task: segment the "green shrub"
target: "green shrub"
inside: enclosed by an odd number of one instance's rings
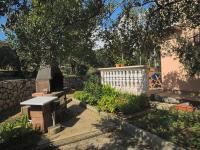
[[[105,96],[104,94],[100,100],[99,102],[98,100],[98,106],[100,110],[113,113],[116,111],[117,107],[116,103],[115,102],[115,98],[117,97],[113,96]]]
[[[85,84],[84,91],[90,94],[95,97],[96,100],[99,100],[101,98],[102,94],[102,86],[101,86],[99,77],[95,75],[94,75],[90,77],[86,83],[85,81]]]
[[[119,98],[119,100],[116,100],[119,102],[120,100],[124,102],[122,103],[123,102],[118,103],[118,108],[122,113],[126,114],[130,114],[141,111],[149,107],[149,101],[147,96],[143,95],[136,96],[127,94],[126,94],[122,96],[124,98]]]
[[[96,105],[97,103],[97,99],[92,95],[84,91],[78,91],[74,93],[74,97],[79,100],[83,102],[87,103],[91,105]]]
[[[84,91],[77,91],[74,93],[74,97],[79,100],[85,102],[86,102],[89,96],[89,94]]]
[[[96,99],[93,95],[89,94],[88,93],[88,97],[86,103],[87,103],[91,105],[96,105],[98,100],[99,99]]]
[[[98,76],[92,76],[85,84],[84,91],[80,92],[75,92],[74,97],[80,100],[81,101],[83,101],[92,105],[98,105],[99,109],[103,111],[113,112],[120,111],[125,114],[129,114],[141,111],[149,107],[149,100],[147,96],[143,94],[139,96],[136,96],[128,94],[123,94],[118,91],[110,86],[111,85],[100,85]]]
[[[17,120],[14,120],[1,124],[0,129],[0,147],[3,149],[24,149],[28,149],[31,147],[33,148],[37,143],[40,139],[40,134],[38,131],[32,130],[31,125],[28,121],[28,117],[26,115],[21,118]]]
[[[93,74],[95,75],[90,75],[87,81],[85,82],[90,82],[101,85],[101,80],[99,75]]]
[[[136,101],[138,101],[140,108],[140,109],[144,109],[150,107],[149,98],[146,96],[148,95],[142,94],[138,96],[136,96]]]
[[[179,111],[175,109],[172,109],[168,110],[156,110],[140,115],[136,117],[132,118],[129,119],[129,122],[141,128],[159,136],[162,138],[172,142],[179,146],[189,150],[190,149],[200,149],[200,113],[199,111],[189,112]]]
[[[102,95],[108,96],[117,97],[121,94],[120,93],[109,85],[103,85],[102,88]]]

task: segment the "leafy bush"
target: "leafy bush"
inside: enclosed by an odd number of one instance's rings
[[[130,118],[128,121],[133,124],[141,128],[159,136],[176,144],[177,145],[182,147],[186,149],[200,149],[200,112],[198,111],[190,112],[178,111],[174,109],[169,109],[171,110],[155,110],[151,112],[144,114],[146,115],[143,114],[134,118]]]
[[[95,76],[91,76],[85,84],[84,91],[88,93],[89,93],[94,96],[96,100],[99,100],[101,98],[102,94],[102,85],[100,83],[100,78],[98,76],[94,75]]]
[[[84,91],[78,91],[74,93],[74,97],[79,100],[83,102],[89,103],[89,104],[93,105],[97,104],[97,99],[92,95]]]
[[[142,110],[143,109],[150,107],[149,98],[148,99],[147,95],[143,94],[140,95],[135,97],[136,99],[136,101],[138,101],[139,106]]]
[[[79,100],[85,102],[86,102],[89,94],[87,92],[83,91],[77,91],[74,93],[74,97]]]
[[[93,76],[98,73],[96,69],[96,68],[90,66],[87,72],[87,76],[89,77]]]
[[[118,97],[120,94],[120,93],[109,85],[103,85],[102,88],[102,95],[110,96],[114,97]]]
[[[39,132],[37,131],[32,130],[31,125],[28,121],[28,117],[27,116],[23,116],[22,118],[1,124],[0,131],[0,147],[3,149],[28,149],[28,148],[36,146],[36,145],[40,138]]]
[[[99,102],[98,100],[98,106],[100,110],[109,112],[114,113],[115,112],[117,108],[117,104],[115,102],[115,98],[117,97],[113,96],[108,96],[104,95],[100,100]]]
[[[118,101],[118,106],[119,110],[125,114],[130,114],[141,111],[149,107],[149,101],[147,96],[143,95],[136,96],[127,94],[125,95],[123,95],[121,99],[120,97],[117,101]]]
[[[147,96],[145,95],[136,96],[128,94],[123,94],[118,91],[110,86],[110,85],[102,85],[101,86],[99,77],[95,75],[96,76],[91,76],[87,82],[85,82],[85,86],[83,91],[81,92],[75,92],[74,97],[79,100],[90,104],[93,105],[98,105],[99,109],[103,111],[113,112],[120,111],[124,113],[125,114],[129,114],[144,110],[145,109],[149,107],[149,100]]]

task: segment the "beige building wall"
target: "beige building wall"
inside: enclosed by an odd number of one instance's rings
[[[161,49],[161,55],[162,53],[161,60],[161,70],[163,86],[164,90],[181,91],[192,92],[196,93],[196,92],[200,93],[200,76],[198,76],[192,77],[188,75],[187,71],[184,67],[182,63],[180,63],[179,59],[175,53],[171,52],[172,49],[178,46],[178,43],[175,37],[169,37],[171,38],[167,40],[162,44]],[[178,34],[185,37],[189,40],[192,41],[193,39],[193,37],[197,30],[191,29],[186,29],[184,30],[180,30],[179,29]]]

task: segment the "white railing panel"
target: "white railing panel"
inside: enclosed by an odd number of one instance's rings
[[[107,84],[123,92],[126,92],[132,94],[139,95],[143,93],[147,93],[148,89],[147,69],[149,69],[145,66],[127,66],[129,67],[125,67],[115,68],[116,67],[108,68],[101,68],[99,69],[101,76],[101,83],[103,84]]]

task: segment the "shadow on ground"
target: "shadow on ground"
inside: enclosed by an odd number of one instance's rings
[[[104,132],[105,136],[105,137],[102,138],[107,138],[107,142],[103,143],[99,145],[98,146],[92,143],[93,144],[88,145],[87,150],[92,150],[96,149],[101,150],[109,150],[113,149],[120,150],[126,150],[130,148],[147,150],[152,150],[152,148],[146,141],[142,141],[141,139],[131,135],[132,134],[127,133],[127,131],[124,131],[123,127],[119,125],[118,121],[114,119],[110,119],[106,118],[108,119],[102,119],[100,123],[95,125],[97,128],[103,132]],[[97,143],[98,141],[98,136],[97,138]],[[109,133],[110,134],[105,134],[107,133]]]
[[[62,126],[65,127],[71,127],[75,125],[79,120],[81,118],[76,117],[78,116],[85,111],[86,108],[81,107],[78,105],[72,105],[68,107],[61,123]]]
[[[20,111],[20,106],[18,105],[16,106],[12,106],[14,107],[10,108],[7,110],[0,113],[0,123],[4,122],[6,120],[12,116],[13,116],[19,113]]]

